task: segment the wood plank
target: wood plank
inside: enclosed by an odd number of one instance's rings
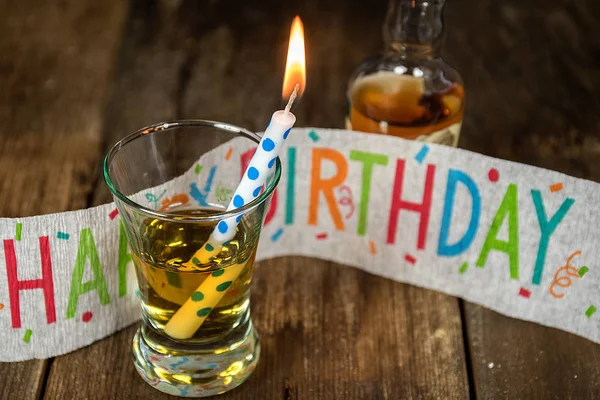
[[[597,21],[600,16],[599,3],[592,1],[569,2],[565,0],[524,2],[516,0],[471,2],[458,0],[447,4],[446,14],[447,49],[466,82],[467,107],[461,146],[487,154],[560,171],[576,176],[600,181],[600,168],[597,162],[600,140],[600,98],[597,93],[600,78],[598,54],[599,47]],[[478,398],[563,398],[590,399],[600,397],[599,369],[597,362],[600,347],[585,339],[558,330],[508,318],[473,304],[465,303],[465,314],[476,394]]]
[[[11,396],[18,396],[19,399],[38,399],[43,390],[44,382],[50,360],[31,360],[15,363],[0,363],[0,398],[5,399],[13,398]]]
[[[188,56],[187,52],[196,42],[189,34],[190,25],[183,22],[190,10],[184,10],[190,4],[179,7],[176,2],[132,0],[130,4],[115,76],[110,88],[110,95],[106,110],[103,129],[104,135],[104,152],[117,141],[128,133],[146,125],[161,121],[176,119],[179,113],[177,99],[182,91],[181,82]],[[82,398],[173,398],[157,391],[145,383],[136,372],[131,357],[131,340],[139,324],[135,324],[107,338],[84,348],[55,359],[46,389],[45,399]],[[103,182],[99,182],[93,193],[93,204],[97,205],[112,201],[111,195]]]
[[[362,58],[377,51],[380,45],[380,28],[386,4],[382,2],[375,7],[360,1],[304,2],[293,9],[277,2],[261,5],[256,1],[210,2],[183,1],[179,3],[136,0],[132,4],[117,76],[106,118],[106,143],[110,144],[127,131],[162,119],[175,118],[201,118],[223,120],[255,130],[263,130],[270,115],[278,106],[288,32],[288,23],[298,11],[304,19],[307,35],[309,87],[297,111],[299,126],[343,127],[346,83],[351,72]],[[253,301],[253,314],[262,342],[263,350],[258,368],[247,383],[221,398],[265,399],[328,398],[467,398],[468,388],[458,300],[448,296],[375,277],[359,271],[318,260],[288,257],[262,263],[257,267]],[[52,399],[73,395],[79,397],[166,398],[138,378],[129,356],[131,336],[138,327],[134,326],[88,347],[56,359],[46,397]],[[104,189],[99,189],[96,202],[108,201],[110,197]],[[92,361],[102,355],[102,362]]]
[[[462,331],[457,301],[448,301],[448,296],[373,276],[357,270],[318,260],[298,257],[289,257],[263,262],[257,272],[254,287],[254,317],[261,335],[263,350],[261,363],[256,373],[243,388],[232,393],[231,398],[243,399],[247,393],[258,399],[265,390],[275,398],[286,398],[278,394],[283,390],[291,398],[345,399],[426,398],[464,399],[468,397],[462,337],[455,333]]]
[[[477,397],[483,399],[495,399],[499,398],[516,399],[597,399],[600,394],[600,367],[597,362],[600,352],[598,344],[569,333],[529,322],[512,319],[476,305],[468,304],[466,307],[467,323]]]
[[[0,145],[0,215],[7,217],[25,216],[76,209],[87,206],[87,198],[94,185],[94,166],[99,161],[101,136],[99,130],[112,51],[119,28],[119,8],[104,4],[86,5],[78,1],[49,2],[36,0],[3,2],[0,18],[0,122],[2,139]],[[42,393],[49,360],[33,360],[19,363],[0,363],[0,398],[35,399]],[[5,313],[9,308],[8,300],[1,295],[0,302],[5,304]]]
[[[462,337],[454,333],[462,329],[457,302],[450,302],[443,294],[398,283],[349,268],[322,261],[298,257],[286,257],[266,261],[257,266],[253,291],[253,319],[259,332],[262,348],[259,366],[249,380],[240,387],[219,397],[225,399],[333,399],[337,398],[352,399],[434,398],[463,399],[468,397]],[[66,393],[73,398],[145,398],[168,399],[173,397],[158,392],[139,378],[130,358],[131,339],[138,326],[134,325],[113,336],[55,360],[46,394],[49,399],[64,398]]]

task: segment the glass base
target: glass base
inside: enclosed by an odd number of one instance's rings
[[[249,318],[246,323],[236,329],[225,337],[217,341],[199,346],[190,346],[189,350],[179,346],[176,350],[161,346],[157,346],[146,336],[144,327],[138,329],[133,339],[133,354],[134,364],[141,377],[148,383],[156,389],[171,395],[186,397],[205,397],[224,393],[240,385],[249,377],[256,366],[260,355],[260,346],[257,334]]]

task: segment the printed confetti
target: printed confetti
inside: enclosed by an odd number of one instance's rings
[[[112,220],[116,219],[115,218],[118,214],[118,209],[115,208],[114,210],[109,213],[109,218]]]
[[[413,256],[409,254],[406,254],[404,257],[405,261],[406,261],[412,265],[414,265],[416,263],[417,259]]]
[[[569,256],[565,264],[556,271],[554,278],[549,288],[550,294],[555,298],[559,299],[564,297],[564,293],[557,293],[555,287],[558,286],[562,288],[569,288],[572,284],[572,277],[576,278],[580,278],[581,276],[576,268],[570,264],[571,260],[575,257],[580,255],[582,251],[576,251]]]
[[[32,331],[31,329],[27,329],[23,338],[23,342],[28,343],[29,343],[32,335]]]
[[[429,146],[426,144],[424,144],[420,150],[415,156],[415,160],[420,164],[422,164],[423,161],[429,152]]]
[[[82,321],[85,323],[89,322],[92,318],[93,316],[92,312],[88,311],[82,315]]]
[[[310,139],[314,142],[318,142],[320,138],[318,134],[313,130],[314,131],[310,131],[308,135],[309,135]]]
[[[490,181],[495,183],[496,182],[499,180],[499,171],[495,168],[491,168],[488,172],[488,178]]]
[[[376,253],[376,247],[375,243],[371,240],[370,242],[369,240],[370,251],[372,255],[375,255]]]
[[[22,222],[21,224],[20,222],[16,224],[16,231],[15,238],[18,242],[19,241],[21,240],[22,228]]]
[[[279,228],[271,237],[271,239],[274,243],[275,242],[281,237],[284,232],[283,228]]]
[[[145,196],[148,202],[154,204],[154,209],[158,208],[158,203],[161,198],[165,195],[166,191],[164,189],[160,196],[157,197],[157,196],[152,193],[146,193]]]
[[[563,190],[563,183],[561,182],[557,182],[559,183],[552,184],[549,188],[552,193],[558,192],[562,190]]]
[[[590,305],[586,311],[585,310],[585,315],[589,318],[597,311],[596,307],[594,305]]]
[[[529,299],[531,295],[531,291],[522,287],[521,287],[518,294],[519,294],[519,296]]]
[[[350,219],[354,215],[355,209],[355,203],[354,205],[352,190],[346,185],[344,185],[339,188],[339,192],[341,195],[338,201],[340,205],[349,207],[348,213],[343,217],[346,219]]]

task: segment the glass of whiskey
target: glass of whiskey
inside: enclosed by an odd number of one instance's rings
[[[280,178],[281,166],[277,159],[262,193],[253,201],[239,208],[225,211],[230,199],[225,196],[209,195],[210,182],[217,182],[213,171],[223,170],[218,178],[221,185],[236,189],[242,171],[231,171],[237,164],[227,160],[242,156],[231,149],[255,146],[260,140],[259,136],[247,130],[223,123],[195,120],[163,123],[144,128],[129,135],[115,145],[105,157],[104,178],[113,195],[130,247],[138,281],[142,316],[141,326],[133,340],[133,362],[141,377],[158,390],[174,395],[186,397],[202,397],[216,395],[233,389],[250,376],[258,361],[260,353],[259,341],[250,316],[250,287],[256,252],[266,206]],[[235,237],[224,244],[221,250],[206,263],[189,263],[195,252],[207,241],[218,222],[231,217],[240,218]],[[204,321],[191,337],[171,337],[165,328],[173,315],[190,300],[194,307],[192,318],[201,317]],[[173,183],[192,170],[203,190],[195,194],[191,192],[189,183],[177,186]],[[149,194],[161,192],[163,201],[150,206],[144,199],[154,199]],[[215,156],[219,150],[228,149],[228,156]],[[201,169],[212,171],[201,175]],[[232,144],[248,142],[240,146]],[[200,177],[208,183],[200,183]]]

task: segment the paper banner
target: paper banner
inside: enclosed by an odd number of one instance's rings
[[[339,130],[294,129],[282,154],[283,176],[267,213],[258,260],[289,255],[316,257],[359,268],[373,274],[458,296],[507,315],[555,327],[600,342],[599,261],[600,187],[596,183],[537,168],[483,156],[463,150],[381,136]],[[0,219],[0,302],[1,362],[56,356],[90,344],[140,319],[134,268],[115,207],[111,204],[85,210],[30,218]],[[139,194],[138,201],[155,209],[176,196],[188,198],[192,205],[227,200],[235,188],[222,185],[238,178],[252,151],[247,142],[233,141],[204,156],[190,171],[165,186]]]

